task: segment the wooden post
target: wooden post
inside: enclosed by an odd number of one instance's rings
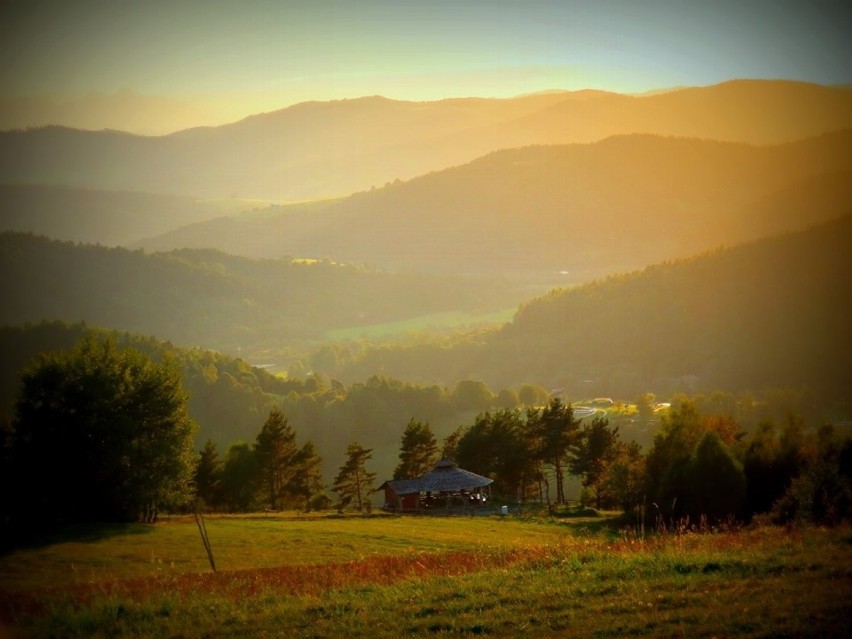
[[[216,568],[214,558],[210,544],[203,516],[204,515],[197,511],[194,514],[195,518],[208,558],[212,571],[216,573]]]

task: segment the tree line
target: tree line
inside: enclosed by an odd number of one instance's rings
[[[59,322],[44,322],[22,327],[0,327],[0,348],[5,356],[0,361],[0,423],[11,421],[22,373],[41,352],[69,351],[87,336],[114,340],[117,346],[136,349],[158,363],[170,359],[179,368],[188,397],[189,417],[198,424],[195,443],[199,449],[209,439],[217,443],[224,453],[231,442],[252,440],[271,409],[279,407],[295,430],[314,443],[324,459],[323,472],[331,477],[337,466],[329,461],[351,441],[373,441],[377,466],[390,474],[395,458],[395,442],[386,436],[414,415],[428,422],[440,437],[480,412],[493,408],[537,405],[547,400],[549,392],[541,386],[530,384],[493,391],[480,381],[464,380],[449,387],[437,384],[415,384],[377,375],[346,385],[320,374],[281,377],[234,357],[208,350],[179,348],[169,342],[124,332],[105,331],[81,324],[69,325]]]
[[[623,441],[618,428],[602,417],[578,420],[570,404],[555,398],[545,407],[526,410],[503,410],[480,414],[472,425],[463,427],[444,441],[443,455],[454,457],[461,466],[494,479],[495,490],[504,497],[560,504],[567,500],[563,484],[567,475],[578,478],[582,487],[580,501],[598,508],[618,509],[663,522],[746,520],[760,514],[776,522],[801,520],[836,523],[852,516],[852,438],[849,433],[828,423],[817,429],[808,429],[803,419],[790,413],[781,425],[767,419],[748,434],[733,417],[700,412],[693,401],[685,399],[664,412],[647,453],[634,441]]]
[[[299,443],[296,430],[281,407],[271,408],[252,442],[234,441],[221,459],[212,439],[197,454],[192,451],[196,427],[187,410],[187,397],[176,360],[169,357],[158,363],[134,348],[120,348],[114,340],[88,336],[71,351],[42,354],[23,374],[12,421],[3,425],[1,514],[5,523],[110,520],[155,520],[160,509],[208,508],[231,511],[329,508],[334,493],[338,508],[369,508],[377,474],[368,467],[374,451],[351,439],[331,487],[323,481],[322,460],[312,439]],[[767,419],[749,433],[733,417],[702,412],[687,398],[663,412],[647,453],[637,442],[623,440],[619,426],[599,415],[580,419],[571,405],[556,397],[541,405],[480,411],[472,422],[448,434],[440,445],[429,423],[410,418],[401,436],[395,478],[416,477],[430,470],[441,456],[456,461],[461,467],[493,479],[494,494],[507,501],[535,501],[558,506],[569,501],[568,480],[574,478],[582,485],[581,501],[599,508],[617,508],[670,521],[703,518],[716,522],[767,513],[775,522],[802,519],[833,523],[849,517],[852,504],[852,438],[829,425],[813,430],[792,414],[779,426]],[[463,394],[473,399],[482,388],[473,383]]]
[[[195,508],[243,512],[261,509],[269,510],[296,509],[307,512],[326,509],[332,505],[323,477],[320,457],[312,441],[307,441],[301,447],[296,444],[296,432],[278,408],[272,408],[252,446],[245,442],[234,442],[228,448],[224,458],[220,457],[214,441],[208,440],[198,457],[194,472]],[[352,442],[346,448],[346,459],[335,478],[332,488],[338,499],[338,508],[342,509],[351,504],[361,511],[374,487],[375,475],[366,469],[366,464],[371,458],[372,450],[363,448],[358,442]]]
[[[431,471],[439,459],[451,459],[465,469],[493,479],[493,494],[503,501],[536,502],[556,507],[576,500],[599,509],[617,509],[669,525],[687,521],[717,524],[729,521],[747,521],[758,514],[778,523],[802,520],[833,524],[852,516],[852,437],[828,425],[809,430],[802,419],[790,414],[780,426],[767,419],[749,434],[732,417],[703,412],[695,407],[707,398],[683,399],[661,415],[659,426],[647,451],[634,441],[623,440],[619,427],[600,415],[578,419],[572,406],[557,397],[540,407],[486,411],[439,441],[428,422],[411,418],[402,432],[393,479],[412,479]],[[199,497],[218,507],[240,510],[257,509],[265,497],[269,507],[327,508],[331,503],[318,476],[300,466],[310,455],[298,456],[285,420],[277,410],[272,411],[252,448],[243,443],[232,444],[224,460],[219,462],[212,442],[201,453],[196,477]],[[341,508],[349,505],[361,511],[369,502],[376,475],[366,468],[373,451],[352,442],[332,487]],[[302,491],[285,489],[286,498],[276,503],[277,481],[265,449],[272,424],[279,431],[283,420],[288,442],[289,478],[300,476]],[[582,489],[579,495],[571,494],[566,485],[575,479]],[[244,496],[244,502],[227,496],[229,488]]]
[[[241,441],[230,445],[225,460],[220,460],[214,443],[209,440],[197,456],[193,449],[197,424],[188,416],[188,398],[177,362],[170,357],[159,363],[134,348],[120,348],[114,340],[88,335],[72,350],[41,354],[23,373],[12,420],[2,425],[2,491],[0,495],[0,522],[5,527],[91,521],[155,521],[161,509],[180,510],[215,508],[237,511],[290,508],[325,508],[331,503],[322,480],[321,460],[312,441],[298,445],[296,432],[278,407],[271,410],[251,446]],[[347,457],[332,485],[343,507],[351,502],[362,508],[376,476],[365,469],[372,451],[354,442],[347,447]]]

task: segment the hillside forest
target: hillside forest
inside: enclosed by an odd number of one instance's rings
[[[506,100],[453,100],[419,104],[372,98],[300,105],[226,125],[154,137],[53,127],[0,133],[0,423],[3,427],[4,487],[50,464],[59,477],[81,475],[64,489],[92,496],[77,508],[52,509],[41,482],[3,497],[4,523],[40,516],[57,521],[98,518],[153,520],[159,510],[201,507],[226,512],[382,506],[378,486],[386,479],[418,476],[443,457],[494,480],[494,496],[504,502],[583,503],[657,516],[673,521],[681,517],[843,520],[852,504],[852,329],[852,178],[852,92],[845,88],[772,81],[740,81],[645,96],[557,92]],[[89,474],[78,473],[61,451],[88,462]],[[142,462],[154,469],[150,485],[139,479]]]

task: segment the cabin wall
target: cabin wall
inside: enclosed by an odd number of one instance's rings
[[[399,510],[414,510],[418,508],[418,493],[413,494],[399,495],[389,487],[385,487],[385,504]]]
[[[402,507],[401,501],[399,497],[391,488],[386,486],[385,489],[385,505],[398,509]]]

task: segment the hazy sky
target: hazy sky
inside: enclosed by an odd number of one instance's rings
[[[627,93],[680,85],[704,85],[735,78],[787,78],[826,83],[852,83],[851,2],[728,0],[412,0],[281,1],[111,0],[2,0],[0,7],[0,97],[46,95],[64,98],[129,89],[142,94],[189,100],[248,113],[279,108],[298,101],[380,94],[395,98],[420,100],[464,95],[507,96],[549,89],[601,88]]]

